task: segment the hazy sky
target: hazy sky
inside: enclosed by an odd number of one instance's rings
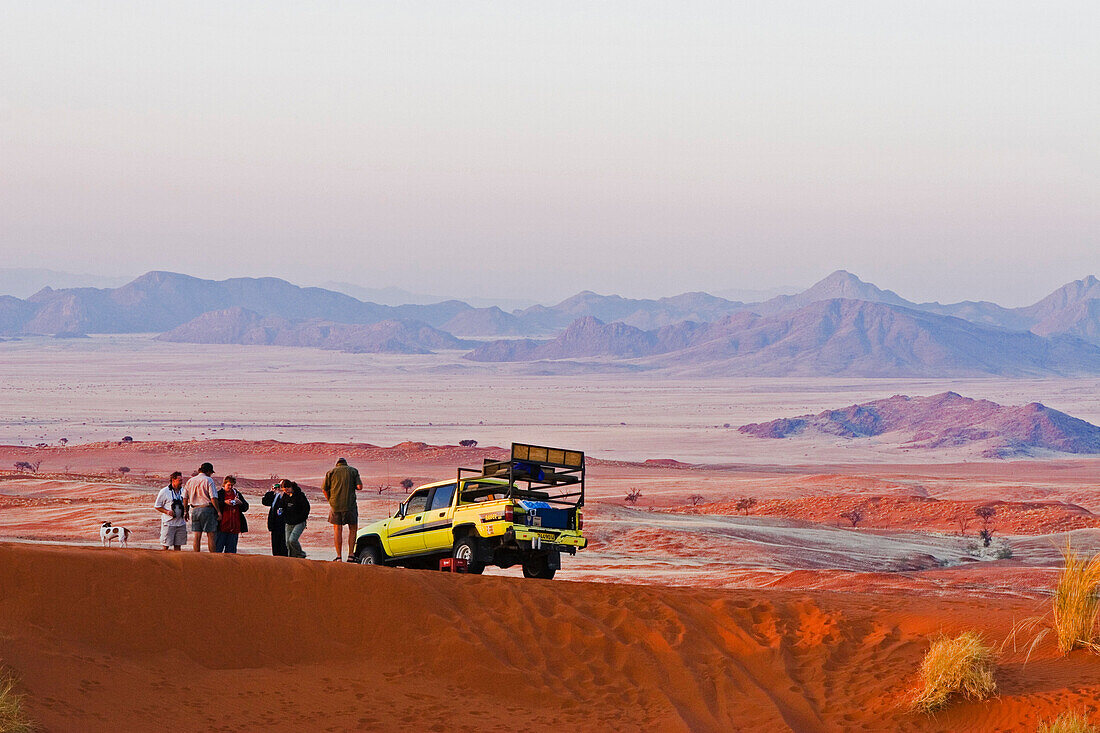
[[[1031,302],[1066,281],[1100,271],[1100,6],[1097,2],[643,2],[194,2],[60,2],[12,0],[0,12],[0,267],[44,267],[101,274],[169,269],[210,277],[274,274],[302,283],[333,279],[437,293],[555,298],[584,288],[633,295],[807,284],[840,267],[916,300],[986,298],[1013,305]]]

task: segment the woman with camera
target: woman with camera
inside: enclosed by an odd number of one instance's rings
[[[273,485],[270,490],[265,493],[261,500],[263,505],[269,507],[267,522],[267,528],[271,537],[271,551],[273,556],[288,556],[288,551],[286,543],[286,523],[282,515],[284,504],[283,488],[281,482]]]
[[[305,558],[307,556],[302,547],[299,540],[306,527],[306,523],[310,510],[309,501],[296,482],[284,478],[280,484],[282,488],[282,518],[285,523],[285,539],[289,557]]]

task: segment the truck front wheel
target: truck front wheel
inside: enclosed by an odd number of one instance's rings
[[[525,560],[522,565],[522,571],[525,578],[548,579],[553,579],[556,573],[556,568],[551,568],[548,558],[545,554],[540,556],[532,557]]]
[[[485,568],[485,564],[476,560],[478,556],[477,539],[470,536],[466,536],[456,541],[453,548],[452,556],[456,559],[465,560],[467,565],[467,572],[473,574],[482,574]]]
[[[358,564],[375,565],[380,565],[384,564],[384,556],[380,548],[371,542],[362,546],[357,554]]]

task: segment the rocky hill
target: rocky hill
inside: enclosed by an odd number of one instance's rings
[[[1037,403],[1020,406],[1003,406],[988,400],[976,400],[951,392],[926,397],[910,397],[901,395],[820,413],[745,425],[739,428],[739,432],[756,437],[776,439],[798,436],[829,436],[847,439],[870,438],[886,438],[891,443],[915,449],[928,449],[974,445],[987,457],[1007,457],[1027,455],[1036,451],[1050,451],[1075,454],[1100,454],[1100,427]]]

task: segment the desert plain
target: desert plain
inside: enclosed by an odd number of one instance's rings
[[[1081,650],[1062,657],[1048,638],[1032,648],[1011,642],[1015,623],[1045,613],[1066,541],[1085,551],[1100,551],[1100,459],[1039,451],[1019,460],[991,459],[967,446],[918,450],[873,438],[760,439],[737,431],[738,426],[889,397],[954,392],[1011,406],[1036,401],[1094,423],[1100,422],[1100,379],[905,380],[841,379],[679,379],[632,372],[545,375],[533,364],[472,364],[451,352],[412,357],[273,347],[179,345],[128,335],[69,339],[28,338],[0,345],[0,661],[14,671],[29,712],[46,730],[547,730],[1030,730],[1065,709],[1100,711],[1100,660]],[[362,472],[361,523],[392,514],[404,494],[400,481],[427,482],[505,454],[511,440],[581,449],[590,461],[584,525],[592,546],[564,562],[554,581],[525,580],[517,570],[490,569],[482,577],[332,563],[331,534],[318,514],[303,537],[310,561],[269,558],[259,496],[275,477],[295,478],[318,506],[320,479],[339,455]],[[189,473],[209,459],[218,477],[234,473],[254,506],[239,557],[162,553],[152,500],[172,469]],[[998,697],[988,702],[959,701],[933,717],[908,711],[906,704],[921,657],[934,637],[974,629],[998,646]],[[131,550],[101,549],[97,529],[104,520],[132,528]],[[991,546],[979,543],[975,507],[993,506]],[[196,618],[210,618],[210,632],[196,632]]]

